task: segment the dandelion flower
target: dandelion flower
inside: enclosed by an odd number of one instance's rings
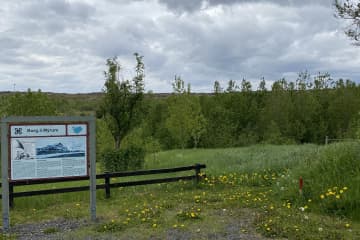
[[[320,226],[318,229],[319,232],[322,232],[323,230],[322,226],[321,228]]]
[[[349,222],[348,224],[347,222],[345,225],[346,228],[349,228],[350,226]]]
[[[320,196],[321,199],[324,199],[325,197],[322,193]]]
[[[340,199],[340,195],[336,195],[336,199]]]

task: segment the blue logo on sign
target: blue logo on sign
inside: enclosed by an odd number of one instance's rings
[[[80,126],[76,126],[78,127],[72,127],[74,133],[78,134],[84,129]]]

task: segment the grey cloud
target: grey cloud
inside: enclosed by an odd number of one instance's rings
[[[246,3],[269,3],[281,5],[291,5],[295,6],[306,5],[310,4],[313,5],[327,5],[329,4],[329,0],[300,0],[302,1],[296,0],[204,0],[210,5],[225,5],[229,4]]]
[[[35,0],[33,1],[29,1],[16,8],[15,13],[17,14],[17,18],[15,24],[18,31],[21,30],[29,34],[45,34],[49,35],[65,31],[65,29],[70,28],[74,29],[82,27],[92,21],[92,17],[95,13],[95,9],[93,6],[79,2],[71,2],[63,0],[54,1],[48,0]]]
[[[171,10],[179,13],[188,12],[192,12],[200,10],[204,8],[222,5],[222,6],[238,4],[253,3],[267,3],[285,6],[294,6],[317,5],[322,5],[329,6],[333,4],[327,0],[319,0],[315,1],[311,0],[180,0],[182,1],[176,0],[157,0],[161,3],[164,4],[167,8]]]
[[[270,57],[276,54],[280,54],[284,49],[277,47],[280,45],[285,46],[291,40],[287,39],[286,34],[293,34],[291,30],[285,25],[281,24],[277,26],[279,35],[272,36],[272,26],[263,26],[255,20],[251,22],[246,19],[234,19],[220,27],[214,24],[203,27],[199,25],[192,24],[193,19],[186,20],[180,23],[176,21],[172,22],[167,22],[167,28],[174,27],[180,36],[173,41],[165,42],[165,46],[170,49],[175,49],[178,45],[179,54],[187,56],[183,61],[194,63],[206,63],[213,68],[229,72],[238,71],[243,63],[246,63],[250,56]],[[250,69],[255,66],[249,66]],[[241,31],[239,28],[241,25]]]
[[[39,1],[34,1],[24,5],[20,11],[23,15],[25,17],[29,19],[41,19],[45,20],[47,18],[66,18],[70,20],[78,20],[85,21],[90,18],[90,16],[95,12],[95,8],[87,4],[79,2],[71,2],[63,0],[52,1],[50,0],[37,0]]]
[[[200,9],[202,5],[202,1],[200,0],[180,0],[182,1],[174,0],[159,0],[159,2],[167,6],[167,8],[171,10],[175,10],[177,12],[191,12]]]
[[[171,69],[175,73],[189,77],[195,88],[211,90],[212,82],[221,78],[240,80],[244,78],[258,79],[262,76],[273,80],[280,79],[284,72],[296,76],[297,72],[307,69],[315,71],[330,71],[328,64],[332,54],[337,48],[341,48],[343,43],[334,46],[334,40],[338,37],[330,38],[326,36],[336,29],[335,21],[332,17],[331,10],[322,5],[306,6],[299,8],[283,8],[278,5],[268,5],[264,7],[259,5],[256,9],[249,9],[232,8],[222,14],[225,18],[208,20],[201,13],[165,20],[162,26],[166,29],[177,29],[169,32],[172,37],[162,41],[163,46],[170,51],[176,51],[172,58],[176,60],[172,63],[168,63],[167,69]],[[317,37],[321,35],[325,35],[319,41]],[[238,15],[231,16],[231,11]]]
[[[100,91],[103,85],[103,72],[106,58],[118,55],[120,64],[124,67],[124,79],[133,76],[135,60],[132,54],[138,52],[143,55],[146,68],[145,89],[157,92],[171,91],[171,84],[175,74],[180,75],[186,82],[191,83],[193,91],[211,91],[215,80],[225,83],[230,79],[241,81],[243,77],[253,81],[254,86],[263,75],[270,82],[283,76],[292,77],[298,72],[306,69],[310,72],[326,71],[335,76],[349,77],[355,80],[359,75],[360,54],[352,47],[339,29],[338,22],[333,16],[330,1],[287,1],[283,0],[225,1],[216,0],[200,1],[191,0],[177,1],[157,0],[137,1],[125,0],[118,2],[93,1],[92,5],[73,1],[28,0],[23,4],[13,4],[17,6],[0,9],[6,17],[0,21],[6,23],[1,29],[0,38],[0,86],[12,86],[7,82],[14,82],[25,91],[29,87],[45,91],[80,92]]]
[[[137,51],[142,52],[144,49],[145,34],[142,36],[139,25],[138,27],[126,24],[127,21],[123,21],[125,22],[113,27],[107,27],[101,30],[97,34],[96,38],[91,41],[92,49],[94,53],[106,58],[116,55],[123,56],[131,55]],[[106,42],[106,44],[103,43]]]
[[[0,36],[0,42],[1,50],[8,49],[15,49],[20,47],[22,43],[22,41],[18,39],[10,37],[4,36]]]

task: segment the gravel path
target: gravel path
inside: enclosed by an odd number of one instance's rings
[[[16,239],[22,240],[37,239],[51,240],[54,239],[62,239],[61,235],[65,235],[67,233],[79,228],[80,227],[88,224],[88,221],[82,220],[75,220],[57,219],[59,220],[48,221],[39,223],[29,224],[21,224],[11,227],[11,231],[10,236],[16,236]]]
[[[166,231],[165,235],[159,236],[148,236],[143,239],[159,240],[163,239],[176,240],[204,239],[211,240],[265,240],[267,239],[256,232],[252,224],[255,217],[255,213],[248,209],[241,209],[240,212],[241,212],[240,216],[224,216],[226,220],[224,223],[225,228],[221,231],[213,231],[210,226],[208,229],[182,230],[184,229],[170,229]],[[11,236],[16,236],[16,239],[23,240],[37,239],[50,240],[60,239],[64,240],[71,239],[98,240],[103,240],[124,239],[129,240],[128,236],[125,238],[119,237],[115,237],[110,234],[104,234],[93,236],[81,237],[77,237],[75,231],[80,228],[94,224],[86,220],[75,220],[59,219],[55,220],[32,224],[20,224],[11,228]],[[226,214],[219,210],[219,215]],[[134,239],[138,240],[140,238],[136,237]]]

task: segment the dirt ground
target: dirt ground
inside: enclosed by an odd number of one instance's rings
[[[160,235],[142,236],[140,238],[155,240],[165,239],[174,240],[200,239],[219,240],[238,240],[242,239],[251,240],[262,240],[267,239],[256,232],[253,223],[256,214],[250,209],[241,209],[237,211],[237,214],[228,214],[227,212],[220,209],[216,213],[219,217],[222,226],[222,230],[214,229],[210,226],[202,229],[176,229],[172,228],[167,230]],[[118,233],[116,237],[109,233],[98,233],[94,235],[90,233],[90,236],[77,236],[77,230],[94,225],[97,223],[92,223],[87,220],[75,220],[60,219],[56,220],[30,224],[21,224],[13,226],[10,233],[8,236],[19,240],[40,239],[46,240],[67,239],[106,240],[119,239],[131,239],[131,235]],[[134,234],[133,239],[139,239],[138,235]]]

